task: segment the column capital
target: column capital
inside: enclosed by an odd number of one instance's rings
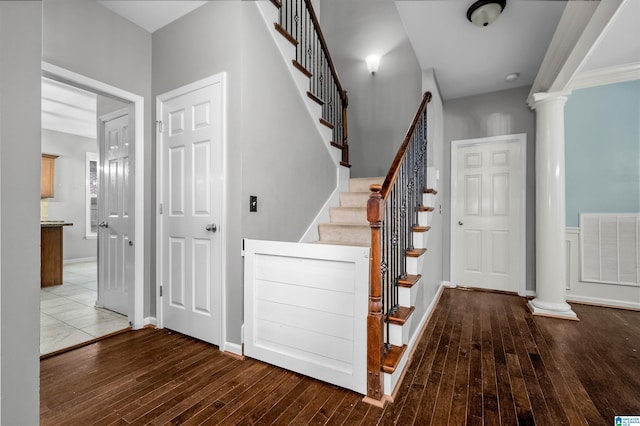
[[[557,92],[538,92],[532,95],[529,101],[529,105],[532,109],[536,109],[537,106],[545,103],[553,101],[557,101],[562,102],[563,106],[566,101],[571,92],[572,91],[561,91]]]

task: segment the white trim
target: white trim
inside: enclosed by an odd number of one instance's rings
[[[535,297],[536,295],[536,291],[532,290],[526,290],[525,295],[527,297]]]
[[[143,328],[144,298],[144,263],[145,255],[144,232],[145,227],[144,212],[144,165],[145,151],[144,126],[145,122],[144,109],[144,97],[121,89],[116,87],[46,62],[42,62],[42,69],[43,73],[57,77],[95,91],[109,94],[133,103],[135,114],[135,156],[134,185],[135,203],[134,226],[134,256],[138,261],[134,262],[134,284],[132,293],[133,301],[133,312],[129,312],[129,321],[134,329]]]
[[[457,285],[452,283],[449,281],[442,281],[441,283],[441,287],[442,286],[450,288],[456,288],[457,286]]]
[[[624,65],[616,66],[578,73],[568,84],[568,89],[573,90],[631,81],[640,80],[640,63],[633,63]]]
[[[145,317],[143,321],[143,325],[145,326],[150,325],[155,327],[157,323],[156,317]]]
[[[451,167],[450,182],[451,186],[450,231],[450,279],[455,287],[455,270],[457,258],[456,253],[456,236],[457,212],[456,200],[457,188],[457,150],[461,147],[480,144],[505,143],[515,143],[520,144],[520,159],[522,174],[520,193],[521,193],[520,204],[520,233],[522,237],[520,240],[520,274],[518,290],[518,294],[523,297],[526,293],[526,206],[527,192],[526,188],[527,176],[527,137],[526,133],[514,134],[452,141],[451,146]]]
[[[571,302],[580,303],[597,306],[611,307],[618,308],[625,308],[629,309],[640,310],[640,303],[623,301],[617,300],[600,298],[583,296],[573,295],[568,294],[566,298],[567,302]]]
[[[221,351],[231,351],[227,349],[226,314],[226,276],[227,252],[226,254],[228,236],[226,229],[228,215],[227,211],[230,205],[227,199],[229,192],[227,134],[227,95],[226,72],[221,72],[167,92],[156,97],[156,120],[161,121],[163,116],[162,108],[165,101],[174,97],[206,87],[217,83],[221,83],[222,109],[222,177],[223,181],[222,188],[222,196],[223,202],[222,217],[218,232],[221,234],[221,272],[220,295],[220,342],[219,347]],[[163,328],[163,318],[162,299],[160,295],[160,287],[162,283],[162,218],[160,214],[159,206],[163,201],[163,193],[162,179],[159,175],[162,170],[163,159],[162,154],[162,149],[158,149],[156,155],[156,198],[157,204],[154,208],[156,212],[156,305],[157,328]],[[158,126],[156,126],[156,139],[158,148],[162,137]]]
[[[568,2],[558,25],[555,33],[536,76],[527,100],[528,105],[533,106],[533,94],[539,92],[557,92],[569,89],[576,78],[581,67],[586,63],[620,10],[623,3],[630,0],[609,0],[598,2]]]
[[[69,264],[87,262],[97,262],[97,257],[88,257],[84,258],[66,259],[63,262],[63,264]]]
[[[224,352],[228,352],[239,356],[244,356],[243,353],[243,345],[225,341],[220,347],[220,350]]]

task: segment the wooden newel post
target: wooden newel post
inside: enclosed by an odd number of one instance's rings
[[[367,397],[380,401],[384,393],[383,385],[382,366],[384,353],[383,336],[382,292],[381,257],[381,228],[384,217],[384,201],[381,194],[381,185],[373,183],[370,187],[371,193],[367,205],[367,219],[370,223],[371,231],[370,281],[369,298],[369,307],[367,319]]]

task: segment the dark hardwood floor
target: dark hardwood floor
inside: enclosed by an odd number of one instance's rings
[[[640,312],[576,305],[572,305],[581,322],[531,316],[525,299],[515,296],[458,289],[446,289],[417,347],[395,402],[382,409],[363,403],[361,395],[250,359],[242,361],[221,353],[215,347],[167,330],[144,329],[127,333],[41,361],[41,425],[241,424],[420,425],[527,424],[550,425],[612,425],[614,415],[640,415]]]

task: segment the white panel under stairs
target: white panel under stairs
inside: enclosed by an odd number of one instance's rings
[[[369,249],[365,247],[352,247],[265,241],[245,240],[244,337],[245,355],[361,393],[366,393],[366,346],[367,330]]]

